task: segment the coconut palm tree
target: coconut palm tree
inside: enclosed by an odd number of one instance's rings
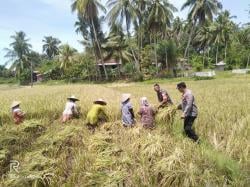
[[[98,38],[97,30],[96,29],[97,27],[95,23],[95,20],[98,20],[99,10],[103,11],[104,12],[106,11],[105,7],[97,0],[73,0],[73,2],[71,6],[73,12],[76,12],[83,17],[84,17],[85,21],[86,19],[90,25],[91,25],[90,30],[92,37],[93,35],[93,40],[96,44],[100,55],[105,75],[105,78],[108,79],[108,76],[104,62],[103,56],[101,50],[101,46],[100,42]]]
[[[10,45],[10,49],[5,49],[7,52],[8,53],[4,56],[10,60],[6,63],[7,66],[10,62],[11,64],[11,65],[10,69],[15,70],[17,76],[19,76],[22,70],[28,65],[26,61],[27,55],[30,53],[32,45],[28,43],[29,39],[26,38],[26,34],[22,31],[18,31],[20,32],[16,32],[15,35],[12,35],[11,38],[13,41]]]
[[[157,52],[157,46],[156,48],[157,42],[157,35],[162,34],[164,35],[165,33],[164,31],[168,28],[166,27],[170,27],[171,20],[173,19],[173,12],[178,10],[173,6],[173,5],[168,2],[168,0],[153,0],[151,3],[149,10],[148,23],[148,29],[152,31],[154,39],[155,57],[155,62],[157,70],[157,74],[158,73],[158,69]]]
[[[42,41],[44,42],[43,49],[43,53],[44,51],[49,58],[50,59],[51,59],[55,56],[59,54],[59,45],[61,42],[60,40],[51,36],[45,36],[43,40]]]
[[[206,24],[199,28],[195,37],[194,38],[194,43],[200,51],[201,49],[203,53],[203,65],[205,69],[205,58],[206,52],[208,52],[213,42],[213,33],[210,28],[211,22],[207,22]]]
[[[183,33],[184,29],[183,22],[179,17],[176,17],[173,22],[172,25],[171,38],[174,38],[175,42],[177,46],[180,46],[181,40]]]
[[[225,51],[224,60],[226,63],[227,55],[227,51],[228,45],[233,37],[235,25],[231,20],[232,18],[236,18],[236,16],[231,16],[229,11],[226,10],[221,13],[216,20],[216,21],[221,28],[221,35],[223,35],[224,39],[224,43]]]
[[[190,8],[190,10],[188,14],[188,19],[191,24],[190,27],[191,27],[190,30],[189,36],[186,49],[185,50],[184,57],[187,57],[188,51],[191,41],[193,37],[194,31],[194,27],[195,27],[197,23],[201,25],[203,25],[204,24],[206,20],[208,20],[212,21],[214,15],[217,15],[219,10],[222,8],[222,4],[217,0],[187,0],[183,5],[181,9],[182,10],[188,7]]]
[[[65,70],[67,68],[72,64],[73,60],[73,58],[75,54],[77,51],[77,50],[71,47],[67,44],[65,44],[60,46],[60,57],[59,55],[60,68]]]
[[[109,20],[109,25],[121,25],[123,26],[125,22],[125,24],[128,40],[129,41],[131,40],[130,35],[130,31],[131,23],[135,23],[136,21],[137,16],[135,7],[135,4],[133,0],[108,0],[107,5],[110,10],[107,16],[108,22]],[[134,49],[131,46],[129,49],[133,55],[134,61],[137,68],[137,71],[140,71],[140,65],[139,58],[136,57],[136,53]]]
[[[127,32],[127,36],[130,36],[130,29],[132,21],[136,18],[136,13],[131,0],[108,0],[107,5],[110,9],[110,10],[107,16],[110,25],[117,24],[123,25],[125,19],[126,30]]]

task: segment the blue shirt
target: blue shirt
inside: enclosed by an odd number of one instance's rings
[[[126,103],[122,103],[121,109],[122,115],[122,120],[123,124],[128,125],[132,125],[134,124],[134,120],[132,115],[130,111],[130,109],[133,109],[132,104],[129,102],[124,102]]]

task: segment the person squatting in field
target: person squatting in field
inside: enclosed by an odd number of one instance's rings
[[[108,116],[106,110],[106,108],[107,102],[102,99],[97,99],[99,100],[94,101],[92,106],[87,115],[86,124],[88,128],[92,131],[94,131],[96,127],[108,121]]]
[[[15,124],[19,125],[20,124],[24,121],[25,113],[21,111],[20,106],[21,102],[19,101],[13,101],[12,105],[11,106],[13,119]]]
[[[75,117],[78,117],[79,115],[79,113],[77,109],[76,101],[79,101],[79,99],[78,99],[74,96],[72,96],[66,99],[68,100],[65,106],[65,110],[63,111],[62,122],[63,123],[64,123],[70,120]]]
[[[168,106],[173,104],[173,103],[167,91],[166,91],[162,89],[161,89],[159,84],[154,84],[154,89],[157,94],[158,101],[160,102],[159,107],[158,105],[158,109],[167,107]]]
[[[156,112],[150,105],[148,102],[147,98],[146,97],[142,97],[140,100],[140,102],[141,106],[139,111],[138,113],[141,117],[141,122],[143,127],[147,129],[152,129],[150,130],[154,129],[155,125],[155,118],[154,120]]]
[[[196,134],[192,127],[195,120],[197,118],[198,112],[197,106],[195,104],[195,99],[193,95],[191,90],[189,90],[184,82],[180,82],[182,83],[177,84],[177,88],[182,94],[182,99],[181,103],[178,107],[179,110],[180,108],[183,112],[181,118],[184,119],[184,130],[187,136],[196,142],[197,142],[199,138]]]
[[[134,126],[136,121],[135,119],[134,110],[133,112],[133,107],[130,101],[131,94],[125,93],[127,94],[122,94],[121,103],[122,122],[124,127],[132,127]]]

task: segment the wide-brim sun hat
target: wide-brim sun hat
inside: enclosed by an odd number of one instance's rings
[[[123,103],[127,101],[129,98],[130,100],[131,94],[129,93],[124,93],[126,94],[122,94],[121,102]]]
[[[69,97],[66,99],[77,101],[79,101],[79,99],[78,99],[73,95]]]
[[[104,100],[100,98],[96,100],[95,99],[94,104],[96,104],[107,105],[107,102]]]
[[[13,108],[21,104],[21,102],[19,101],[13,101],[11,105],[11,108]]]

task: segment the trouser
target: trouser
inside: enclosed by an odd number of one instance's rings
[[[187,136],[195,141],[197,141],[199,138],[196,134],[194,130],[193,131],[192,126],[196,118],[197,117],[190,116],[188,116],[184,118],[184,130]]]

